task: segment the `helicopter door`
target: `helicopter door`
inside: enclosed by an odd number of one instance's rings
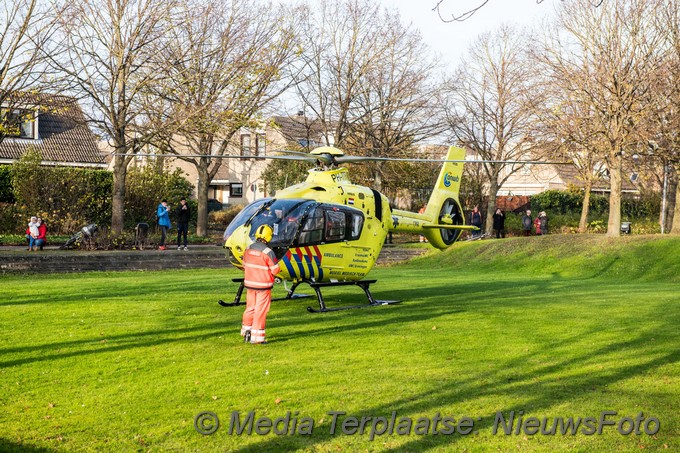
[[[328,210],[326,213],[326,221],[324,239],[325,237],[325,242],[336,242],[345,240],[346,232],[346,216],[345,212],[332,210]]]
[[[298,237],[296,240],[295,245],[315,245],[320,244],[323,240],[324,213],[322,209],[317,208],[308,214],[308,215],[302,227]]]
[[[346,207],[319,206],[309,213],[303,224],[299,234],[295,243],[296,246],[314,245],[359,239],[363,228],[364,220],[363,213],[359,210]]]

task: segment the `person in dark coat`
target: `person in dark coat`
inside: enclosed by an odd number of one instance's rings
[[[545,236],[548,232],[548,219],[547,215],[545,211],[541,211],[538,218],[539,220],[540,230],[540,234]]]
[[[177,229],[177,249],[181,251],[181,238],[183,234],[184,250],[188,250],[187,241],[188,227],[191,214],[189,205],[188,205],[185,197],[180,200],[180,205],[176,209],[176,215],[178,224]]]
[[[470,225],[475,226],[480,229],[473,231],[472,236],[477,237],[481,235],[482,233],[481,229],[482,225],[482,219],[481,214],[477,205],[473,207],[473,211],[470,214]]]
[[[505,228],[504,226],[505,218],[504,214],[500,208],[497,208],[493,216],[493,228],[496,233],[496,238],[505,238]]]
[[[526,210],[526,211],[522,218],[522,223],[524,234],[524,236],[530,236],[531,234],[531,230],[533,222],[532,223],[531,212],[530,210]]]

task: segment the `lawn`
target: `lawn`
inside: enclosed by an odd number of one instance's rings
[[[372,290],[377,298],[403,300],[397,305],[321,314],[306,313],[313,299],[274,303],[268,319],[268,346],[243,345],[239,336],[241,308],[221,308],[215,301],[233,297],[235,270],[201,270],[0,277],[0,451],[386,451],[627,451],[680,449],[680,270],[680,239],[636,238],[609,240],[601,237],[554,236],[460,243],[447,252],[433,252],[406,265],[377,268],[369,275],[379,280]],[[605,419],[616,424],[591,435],[584,420],[575,434],[533,434],[535,423],[557,424],[571,417],[599,419],[606,410]],[[251,410],[264,433],[268,419],[289,416],[292,435],[229,433],[232,415],[242,424]],[[327,291],[329,307],[361,301],[361,290],[345,287]],[[218,415],[221,425],[213,435],[200,435],[194,427],[195,416],[206,410]],[[506,436],[501,420],[508,422],[512,412],[524,422]],[[619,434],[634,427],[624,417],[641,420],[639,434]],[[350,417],[366,417],[363,435]],[[393,433],[380,434],[394,416]]]

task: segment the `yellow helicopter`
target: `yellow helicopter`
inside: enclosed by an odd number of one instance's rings
[[[427,205],[423,213],[392,209],[386,196],[371,188],[353,184],[343,163],[394,159],[347,156],[338,148],[326,146],[314,149],[310,154],[297,153],[299,158],[316,160],[321,167],[310,170],[306,181],[277,192],[275,197],[256,200],[244,208],[231,222],[224,233],[224,247],[228,249],[229,260],[236,267],[242,269],[243,253],[254,240],[255,230],[264,223],[272,227],[274,235],[269,245],[279,260],[281,271],[279,277],[282,281],[293,283],[284,299],[296,299],[295,289],[302,283],[308,284],[315,290],[320,309],[308,308],[309,312],[324,312],[389,304],[399,302],[375,300],[368,287],[377,280],[363,280],[374,265],[389,233],[396,232],[419,234],[425,236],[434,248],[444,249],[452,245],[465,230],[477,230],[474,226],[465,225],[464,215],[458,198],[466,150],[456,147],[450,147]],[[356,285],[363,289],[369,304],[331,308],[327,307],[321,292],[322,287]],[[241,298],[244,287],[242,278],[233,280],[241,283],[233,303],[219,302],[223,306],[242,305]]]

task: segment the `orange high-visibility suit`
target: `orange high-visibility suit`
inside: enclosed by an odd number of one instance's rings
[[[244,285],[247,290],[246,309],[243,315],[241,334],[243,336],[250,330],[250,343],[265,343],[265,331],[266,317],[271,305],[271,292],[275,279],[275,275],[281,271],[274,252],[264,242],[256,241],[247,248],[243,260],[245,274],[244,279]]]

